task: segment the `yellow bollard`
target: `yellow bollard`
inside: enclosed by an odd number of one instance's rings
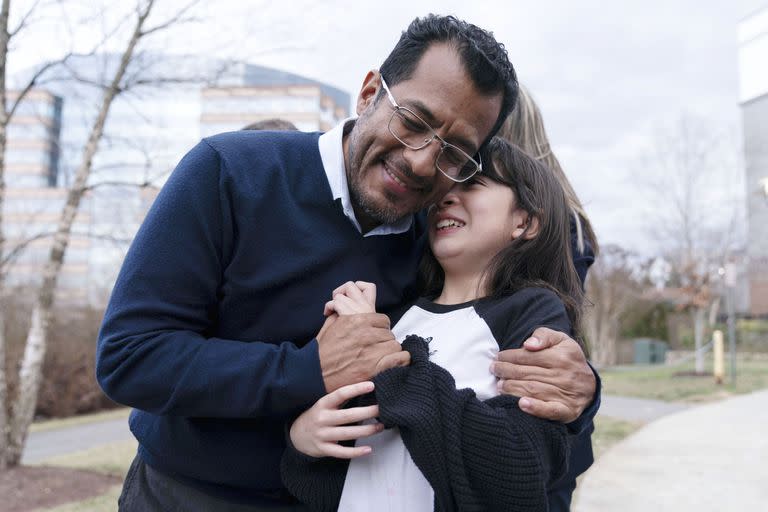
[[[723,333],[719,330],[715,330],[713,334],[714,374],[715,382],[722,385],[724,377],[724,348]]]

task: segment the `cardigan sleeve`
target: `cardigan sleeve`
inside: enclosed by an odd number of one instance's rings
[[[417,336],[409,336],[402,345],[411,353],[412,362],[409,367],[387,370],[375,378],[375,392],[380,410],[380,419],[387,427],[397,426],[414,461],[435,490],[436,510],[493,510],[526,511],[547,510],[547,486],[565,473],[570,452],[565,425],[532,417],[519,410],[516,397],[499,396],[487,401],[480,401],[471,389],[456,389],[453,377],[444,369],[428,360],[427,342]]]
[[[233,243],[232,206],[219,153],[204,140],[190,151],[178,165],[163,188],[133,241],[115,285],[98,338],[96,374],[102,388],[113,401],[155,414],[206,417],[281,417],[296,414],[325,393],[320,369],[317,344],[314,340],[300,348],[289,340],[281,343],[253,342],[215,337],[215,329],[218,304],[221,296],[222,278]]]
[[[316,512],[335,512],[338,508],[340,501],[347,470],[349,466],[349,460],[330,457],[315,458],[298,451],[293,445],[288,435],[286,435],[286,448],[281,459],[280,471],[283,484],[293,496]],[[353,445],[352,441],[344,444]]]

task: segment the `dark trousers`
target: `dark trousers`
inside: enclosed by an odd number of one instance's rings
[[[228,502],[204,493],[190,486],[183,484],[145,464],[138,454],[133,461],[127,474],[118,503],[120,512],[256,512],[265,511],[304,512],[309,510],[302,505],[255,506]]]

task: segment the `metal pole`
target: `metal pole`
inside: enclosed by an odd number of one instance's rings
[[[736,382],[736,342],[735,319],[735,296],[736,274],[736,269],[734,263],[729,263],[725,265],[725,278],[726,292],[727,312],[728,318],[727,322],[729,343],[729,349],[731,364],[731,383],[735,388]]]

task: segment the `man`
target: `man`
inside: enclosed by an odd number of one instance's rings
[[[128,254],[114,289],[99,337],[97,376],[105,392],[116,401],[134,407],[130,422],[140,450],[127,476],[120,502],[122,510],[303,510],[283,489],[278,473],[286,425],[321,396],[344,385],[362,381],[391,366],[409,363],[390,331],[390,319],[382,313],[323,318],[323,306],[336,286],[351,279],[378,283],[377,310],[391,313],[414,297],[417,264],[425,242],[423,216],[414,214],[443,195],[454,182],[445,172],[447,159],[473,166],[478,150],[496,132],[514,103],[517,83],[504,49],[487,32],[451,17],[430,16],[413,22],[379,70],[367,73],[357,101],[357,117],[322,135],[296,132],[238,132],[206,138],[182,160],[152,207]],[[528,396],[529,413],[562,421],[574,420],[595,395],[595,379],[576,344],[562,333],[538,332],[544,352],[517,351],[501,354],[495,369],[505,392]],[[383,94],[383,76],[399,101],[428,122],[433,133],[419,150],[404,146],[390,129],[390,121],[397,112]]]

